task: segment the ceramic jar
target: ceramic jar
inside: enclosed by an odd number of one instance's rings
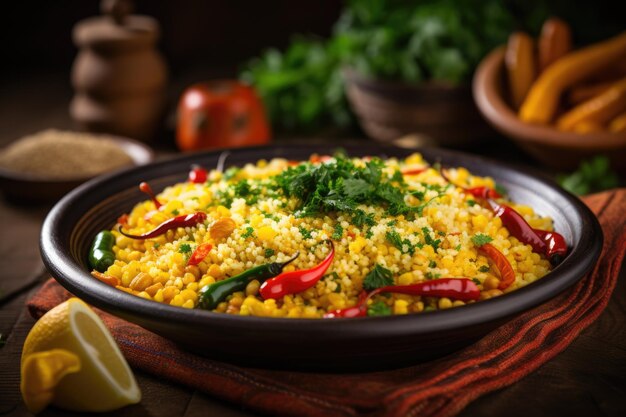
[[[72,69],[72,84],[75,90],[75,95],[70,105],[71,116],[83,128],[89,131],[110,133],[148,141],[153,136],[162,116],[164,106],[167,71],[164,60],[155,47],[159,34],[159,26],[156,20],[146,16],[131,15],[120,18],[109,16],[96,17],[81,21],[74,28],[73,34],[74,42],[80,49]]]

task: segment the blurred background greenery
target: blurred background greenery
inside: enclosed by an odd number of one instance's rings
[[[388,0],[347,0],[328,38],[300,35],[294,35],[289,46],[283,50],[272,48],[250,61],[241,72],[241,78],[255,86],[264,99],[273,126],[279,130],[311,132],[328,125],[344,128],[353,128],[355,124],[344,95],[342,69],[349,67],[365,77],[414,83],[433,82],[455,85],[468,83],[479,61],[494,47],[505,43],[510,33],[518,29],[537,35],[545,19],[551,16],[558,16],[570,23],[578,46],[606,38],[624,29],[623,19],[617,11],[615,3],[602,0],[592,2],[502,0],[434,0],[412,1]]]

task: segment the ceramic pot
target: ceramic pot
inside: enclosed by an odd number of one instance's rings
[[[350,104],[357,117],[362,128],[368,136],[381,142],[392,142],[406,135],[419,135],[421,145],[439,145],[470,146],[494,134],[478,111],[474,103],[470,86],[455,86],[433,83],[426,83],[419,85],[365,78],[352,70],[346,69],[344,73],[346,93]]]
[[[118,22],[110,16],[92,18],[81,21],[75,26],[73,34],[74,41],[80,50],[72,68],[72,84],[76,93],[70,105],[70,112],[74,120],[83,128],[89,131],[110,133],[131,137],[142,140],[148,140],[154,133],[162,116],[167,78],[167,70],[164,60],[155,47],[159,34],[159,26],[156,20],[149,17],[132,15]]]

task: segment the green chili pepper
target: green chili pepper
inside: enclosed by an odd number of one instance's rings
[[[104,272],[115,262],[115,255],[112,249],[116,240],[114,235],[109,231],[105,230],[98,233],[94,239],[93,243],[90,249],[88,258],[89,264],[92,268],[100,272]]]
[[[212,310],[229,295],[235,292],[244,290],[248,284],[254,280],[260,281],[261,283],[268,279],[280,274],[285,266],[292,262],[300,255],[298,251],[292,258],[282,263],[270,263],[261,265],[250,269],[228,279],[206,286],[200,291],[199,302],[198,306],[203,309]]]

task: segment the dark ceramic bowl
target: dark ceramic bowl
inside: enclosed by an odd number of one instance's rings
[[[451,146],[473,146],[491,136],[493,132],[479,112],[473,100],[471,88],[465,85],[454,86],[443,83],[427,82],[418,85],[396,81],[375,79],[364,77],[353,70],[347,69],[343,73],[345,81],[345,90],[348,101],[362,128],[368,136],[382,143],[391,144],[398,140],[409,136],[421,144]]]
[[[63,196],[73,189],[92,178],[94,176],[65,179],[52,179],[36,175],[8,170],[0,167],[0,189],[7,198],[12,201],[27,203],[51,203],[57,201]],[[135,140],[123,137],[107,135],[108,140],[115,142],[122,150],[128,154],[135,166],[144,165],[150,162],[154,159],[154,153],[151,148],[144,144]]]
[[[220,152],[192,154],[132,169],[88,182],[64,197],[50,212],[42,228],[41,249],[44,262],[54,277],[67,289],[87,302],[210,357],[258,366],[328,369],[365,368],[404,365],[443,355],[475,341],[513,317],[552,298],[578,281],[595,263],[601,250],[602,234],[596,218],[582,202],[550,181],[525,171],[478,157],[456,152],[423,148],[422,153],[427,160],[438,161],[449,166],[464,166],[478,174],[491,176],[508,189],[511,199],[533,206],[538,213],[553,217],[557,230],[564,235],[571,250],[565,260],[546,277],[515,292],[490,300],[450,310],[402,316],[322,320],[245,317],[174,307],[136,297],[110,287],[91,277],[87,265],[87,252],[94,235],[100,230],[112,227],[120,214],[128,211],[146,196],[138,191],[137,183],[146,180],[156,189],[185,180],[190,165],[195,163],[215,168]],[[239,149],[231,152],[226,165],[240,165],[262,158],[284,157],[291,159],[307,159],[312,152],[328,153],[330,148],[322,146],[279,146]],[[350,155],[407,156],[411,151],[390,147],[364,145],[346,148]]]

